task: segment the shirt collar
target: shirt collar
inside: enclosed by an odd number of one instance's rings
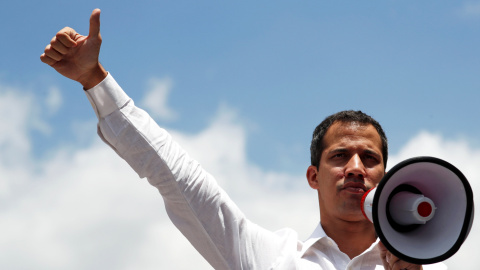
[[[309,238],[304,242],[300,252],[300,256],[304,256],[302,255],[313,245],[318,241],[324,238],[326,238],[334,243],[336,243],[331,238],[327,236],[320,222],[319,223]],[[377,245],[380,240],[377,238],[375,242],[366,250],[361,254],[372,251]]]
[[[313,245],[318,241],[323,238],[328,237],[322,227],[320,223],[319,223],[309,238],[303,243],[302,248],[300,252],[301,254],[299,255],[303,256],[304,253]]]

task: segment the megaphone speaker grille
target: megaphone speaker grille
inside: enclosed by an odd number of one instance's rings
[[[372,217],[376,232],[378,236],[387,249],[400,259],[417,264],[429,264],[443,261],[456,253],[468,235],[473,221],[474,211],[473,192],[465,176],[455,167],[446,161],[432,157],[416,157],[404,161],[398,164],[387,173],[377,187],[373,201]],[[433,218],[424,224],[415,224],[408,228],[399,228],[392,223],[390,211],[388,206],[392,193],[398,192],[398,187],[410,186],[433,201],[436,208]]]

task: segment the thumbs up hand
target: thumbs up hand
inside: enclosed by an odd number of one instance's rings
[[[99,56],[102,40],[100,32],[100,9],[94,9],[90,18],[90,26],[88,36],[84,36],[78,33],[73,29],[69,27],[65,27],[57,33],[46,47],[44,52],[40,57],[41,61],[49,65],[62,75],[73,80],[77,81],[83,85],[85,89],[89,89],[103,80],[108,74],[99,62]]]

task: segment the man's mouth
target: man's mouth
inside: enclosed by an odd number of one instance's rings
[[[362,194],[366,192],[367,190],[366,186],[362,183],[358,182],[348,182],[343,185],[342,190],[345,190],[349,192],[354,193]]]

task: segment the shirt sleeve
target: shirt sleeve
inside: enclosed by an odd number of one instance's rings
[[[168,132],[158,126],[147,113],[134,105],[134,103],[109,74],[102,83],[85,92],[99,120],[98,133],[102,140],[115,150],[137,173],[142,178],[147,178],[149,183],[158,189],[164,200],[167,213],[174,224],[187,238],[190,242],[215,269],[271,269],[285,261],[293,259],[285,253],[292,254],[284,248],[288,246],[297,248],[292,233],[272,233],[249,221],[228,196],[217,184],[213,176],[208,173],[173,140]]]

